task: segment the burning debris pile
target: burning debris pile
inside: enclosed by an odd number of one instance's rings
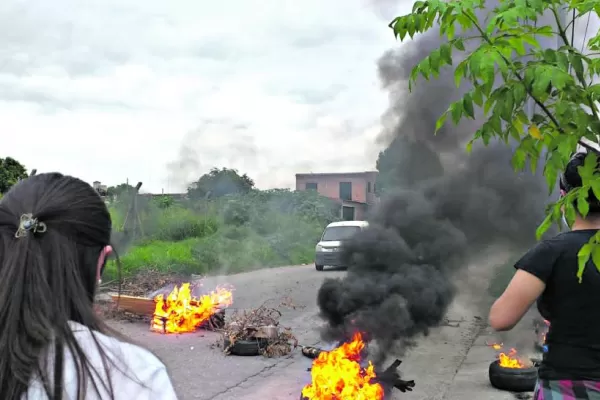
[[[213,292],[196,297],[192,296],[190,287],[190,283],[184,283],[179,287],[175,286],[171,292],[166,296],[162,294],[157,295],[154,299],[156,304],[151,326],[151,330],[159,333],[182,333],[193,332],[202,327],[214,329],[224,326],[224,309],[233,303],[233,290],[225,287],[217,287]]]
[[[229,318],[222,330],[224,344],[223,349],[226,354],[243,355],[256,355],[261,354],[267,357],[276,357],[288,354],[299,345],[290,328],[280,326],[279,320],[282,314],[278,309],[266,307],[264,303],[263,305],[255,309],[236,312]]]
[[[367,361],[365,367],[362,360],[364,356],[365,344],[360,333],[356,333],[351,341],[342,344],[338,347],[330,351],[320,351],[312,365],[311,370],[312,382],[303,388],[301,399],[307,400],[358,399],[365,399],[382,400],[385,395],[385,388],[395,387],[404,392],[411,391],[415,384],[414,381],[405,381],[400,379],[397,369],[401,362],[397,360],[380,374],[376,373],[375,367],[371,361]]]

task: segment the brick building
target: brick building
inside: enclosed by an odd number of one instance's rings
[[[376,186],[377,171],[368,171],[366,172],[336,173],[318,173],[296,174],[296,190],[300,191],[307,190],[315,190],[322,195],[336,201],[340,204],[340,215],[343,220],[365,220],[368,208],[377,201],[376,190]]]

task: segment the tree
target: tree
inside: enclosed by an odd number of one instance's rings
[[[440,129],[449,117],[456,125],[462,118],[476,119],[476,113],[483,113],[483,123],[467,146],[467,151],[471,151],[474,141],[482,141],[485,145],[495,138],[516,145],[513,156],[513,165],[516,170],[522,170],[528,166],[534,171],[540,160],[551,195],[558,176],[579,144],[593,150],[589,143],[598,141],[600,126],[598,103],[600,96],[600,85],[593,82],[600,72],[600,33],[590,32],[586,43],[588,48],[579,49],[574,45],[574,21],[587,19],[600,13],[600,0],[509,0],[501,2],[493,8],[486,8],[485,0],[428,0],[415,2],[411,13],[394,19],[390,24],[396,37],[402,41],[429,30],[436,25],[447,40],[412,69],[410,85],[414,85],[420,76],[429,79],[437,77],[442,67],[453,66],[456,86],[467,85],[468,89],[460,100],[453,103],[437,122],[436,129]],[[590,151],[580,172],[584,185],[549,207],[547,216],[536,232],[538,240],[550,226],[560,220],[563,206],[568,220],[574,220],[576,209],[584,216],[590,211],[586,200],[590,192],[600,199],[600,178],[597,173],[597,153]],[[600,270],[600,234],[596,236],[579,251],[579,270],[577,274],[580,279],[587,261],[591,258]],[[552,38],[560,44],[554,48],[543,48],[538,40],[543,37]],[[530,116],[525,111],[525,106],[530,99],[536,104],[538,111]],[[561,15],[571,15],[571,22],[565,23]],[[544,22],[543,14],[551,15],[551,21]]]
[[[3,158],[5,159],[0,158],[0,193],[4,193],[8,191],[11,187],[21,179],[24,179],[28,177],[27,171],[23,165],[16,160],[10,157]]]
[[[219,169],[214,167],[210,172],[201,176],[198,181],[192,184],[188,189],[188,196],[192,199],[200,199],[204,198],[208,199],[217,198],[231,194],[242,194],[250,192],[254,187],[254,181],[246,174],[240,175],[237,170],[225,168]]]
[[[416,182],[443,175],[443,167],[437,155],[424,144],[420,142],[415,142],[409,141],[400,136],[396,136],[390,145],[384,150],[380,152],[376,163],[376,167],[379,172],[376,184],[377,192],[381,193],[385,192],[388,188],[395,188],[412,185]],[[420,154],[419,160],[410,156],[412,154]],[[411,174],[400,173],[406,170],[411,170]]]
[[[118,196],[125,193],[131,193],[134,191],[134,187],[132,186],[127,183],[123,183],[116,186],[112,186],[108,187],[106,191],[106,195],[112,197]]]

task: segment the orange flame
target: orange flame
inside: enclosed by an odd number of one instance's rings
[[[544,334],[543,332],[542,339],[542,343],[545,344],[546,342],[547,336],[547,332],[545,332]],[[544,320],[545,325],[548,327],[550,326],[550,321],[548,320]]]
[[[184,283],[178,288],[176,286],[166,298],[162,294],[155,297],[155,310],[153,320],[151,324],[151,330],[160,333],[178,333],[193,332],[213,315],[221,309],[230,305],[233,303],[233,295],[232,290],[222,287],[217,287],[215,291],[197,298],[192,296],[189,283]]]
[[[373,365],[370,361],[365,369],[360,366],[360,354],[365,345],[360,333],[356,333],[351,342],[343,344],[339,347],[329,352],[321,352],[312,365],[311,371],[312,383],[304,387],[302,393],[303,398],[310,400],[341,400],[345,399],[362,400],[381,400],[385,397],[383,387],[378,383],[371,383],[376,377]]]
[[[519,369],[527,367],[517,356],[518,352],[515,348],[511,348],[507,353],[501,351],[498,355],[499,365],[504,368]],[[502,350],[503,344],[499,343],[495,343],[488,346],[492,347],[494,350],[498,351]]]

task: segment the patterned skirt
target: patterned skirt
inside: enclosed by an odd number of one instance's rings
[[[600,400],[600,382],[594,381],[582,381],[560,380],[538,380],[534,393],[533,400]]]

